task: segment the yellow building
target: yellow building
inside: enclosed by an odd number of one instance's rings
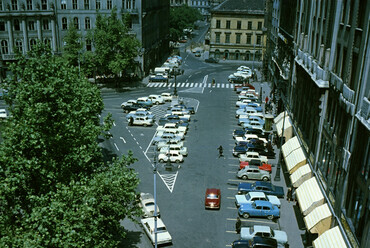
[[[266,34],[264,26],[265,2],[264,0],[227,0],[211,10],[210,37],[210,57],[215,57],[221,59],[255,61],[262,61],[265,53],[266,45]]]

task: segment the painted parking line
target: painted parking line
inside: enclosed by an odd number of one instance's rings
[[[227,207],[227,209],[236,210],[238,209],[235,207]],[[235,200],[235,199],[234,198],[234,200]]]
[[[229,174],[235,174],[235,171],[228,171]]]
[[[235,200],[235,197],[227,197],[227,199]]]
[[[238,188],[234,188],[230,187],[226,189],[230,190],[238,190]]]

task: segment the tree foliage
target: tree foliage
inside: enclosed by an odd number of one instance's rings
[[[82,53],[82,49],[83,45],[81,41],[81,36],[77,31],[76,26],[72,23],[70,23],[67,33],[67,34],[64,38],[65,45],[64,46],[63,56],[70,65],[75,66],[79,66],[80,60],[80,54]]]
[[[124,236],[124,230],[118,221],[126,217],[133,218],[141,213],[135,202],[136,196],[135,189],[138,184],[138,177],[129,166],[135,161],[131,153],[108,164],[103,162],[101,149],[98,145],[98,137],[111,126],[111,121],[107,120],[100,124],[99,114],[103,111],[103,103],[99,91],[96,86],[79,76],[77,68],[72,67],[62,59],[52,56],[51,51],[39,43],[29,53],[27,57],[20,57],[17,63],[11,66],[13,74],[6,82],[8,93],[6,99],[11,115],[3,131],[3,141],[0,146],[0,247],[117,247]]]
[[[201,19],[203,17],[202,16],[198,10],[194,8],[192,8],[186,5],[182,5],[184,6],[170,8],[170,16],[169,21],[170,27],[170,36],[172,41],[177,41],[181,37],[183,33],[183,29],[188,28],[194,28],[194,22]]]
[[[128,16],[123,16],[122,20],[118,18],[116,8],[114,8],[109,16],[105,16],[98,14],[96,21],[96,26],[93,33],[93,40],[95,48],[95,57],[98,73],[102,75],[109,75],[118,76],[134,70],[136,65],[135,58],[137,57],[140,46],[139,42],[136,38],[129,34],[127,24]]]

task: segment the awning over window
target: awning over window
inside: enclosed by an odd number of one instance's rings
[[[318,233],[318,236],[322,234],[326,231],[330,229],[332,215],[329,208],[327,203],[315,208],[312,212],[305,217],[304,216],[304,221],[308,230],[312,233]]]
[[[286,142],[282,147],[282,152],[284,157],[286,157],[292,152],[301,146],[298,140],[297,136],[296,136],[286,141]]]
[[[294,173],[292,173],[290,177],[293,187],[297,188],[304,182],[312,177],[312,172],[308,164],[305,164],[297,169]]]
[[[290,117],[287,114],[284,119],[283,117],[276,125],[276,128],[278,136],[281,137],[283,133],[283,137],[284,136],[286,141],[287,141],[293,137],[293,127],[291,123]],[[282,130],[283,128],[283,122],[284,124],[284,135]]]
[[[296,189],[296,196],[298,200],[300,209],[304,216],[308,215],[313,209],[323,204],[324,204],[324,197],[320,189],[316,179],[315,177],[312,178],[304,182],[301,186]]]
[[[284,117],[284,112],[281,112],[278,116],[274,118],[274,123],[276,124],[281,121]],[[285,111],[285,115],[287,118],[288,114],[287,111]]]
[[[347,246],[342,235],[338,226],[328,230],[321,235],[316,239],[313,242],[313,246],[316,248],[347,248]]]
[[[299,148],[290,153],[286,158],[284,155],[284,159],[288,170],[290,174],[291,174],[297,170],[299,168],[307,163],[306,158],[301,147],[299,147]]]

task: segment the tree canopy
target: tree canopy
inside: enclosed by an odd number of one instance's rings
[[[11,66],[12,76],[5,81],[9,96],[5,97],[11,115],[2,131],[3,141],[0,146],[0,247],[118,247],[126,232],[118,221],[126,217],[133,218],[140,215],[140,209],[135,202],[137,195],[135,190],[139,182],[136,174],[129,166],[135,161],[131,153],[108,163],[103,161],[101,148],[98,143],[98,138],[111,124],[108,119],[101,125],[99,115],[104,107],[98,88],[79,75],[77,68],[71,66],[63,60],[52,55],[51,51],[39,42],[27,55],[19,58],[18,62]]]
[[[76,67],[80,65],[80,53],[82,53],[82,49],[83,45],[81,41],[81,36],[77,31],[76,26],[72,23],[71,22],[69,26],[68,24],[68,29],[67,34],[64,38],[65,45],[64,46],[63,56],[72,66],[76,66]]]
[[[186,28],[194,28],[194,22],[201,19],[203,17],[202,16],[198,10],[194,8],[192,8],[186,5],[182,5],[184,6],[176,7],[171,7],[170,10],[170,16],[169,21],[170,27],[170,36],[172,41],[177,41],[183,34],[183,30]]]

